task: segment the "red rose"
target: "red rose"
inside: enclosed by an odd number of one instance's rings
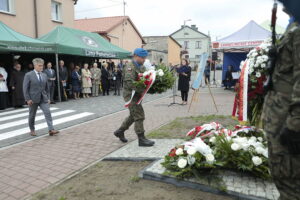
[[[145,78],[145,79],[149,79],[150,77],[150,75],[146,75]]]
[[[170,151],[169,156],[171,157],[175,157],[176,155],[176,148],[174,148]]]
[[[147,80],[145,81],[144,82],[145,85],[149,85],[150,83],[151,82]]]
[[[202,127],[201,126],[197,126],[196,125],[195,130],[197,133],[201,131],[202,129]]]

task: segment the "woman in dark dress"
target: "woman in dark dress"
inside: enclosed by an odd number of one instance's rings
[[[190,84],[189,85],[191,74],[191,68],[189,65],[187,60],[186,59],[182,59],[181,66],[177,68],[177,71],[179,75],[178,86],[178,90],[182,91],[181,92],[182,101],[182,105],[186,105],[188,100],[188,95]]]
[[[105,63],[102,65],[103,67],[101,71],[101,82],[103,94],[104,97],[106,92],[107,95],[109,95],[109,88],[110,84],[109,83],[109,78],[108,65],[109,64]]]
[[[71,74],[72,84],[72,88],[75,100],[79,99],[80,98],[81,84],[81,75],[79,73],[80,67],[78,66],[76,66],[74,70],[73,70]]]
[[[11,87],[12,91],[12,106],[15,106],[13,107],[18,108],[23,107],[23,106],[25,103],[25,101],[23,93],[23,82],[25,74],[22,70],[21,72],[21,65],[16,63],[15,70],[12,72],[9,86]]]

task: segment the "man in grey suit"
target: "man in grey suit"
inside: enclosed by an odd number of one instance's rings
[[[47,68],[43,71],[47,76],[48,77],[47,81],[48,79],[48,84],[50,92],[50,98],[51,104],[55,104],[54,99],[55,82],[56,78],[56,74],[54,70],[52,68],[52,64],[53,63],[49,62],[47,64]]]
[[[23,85],[23,91],[25,100],[29,106],[29,123],[30,133],[32,136],[36,136],[35,129],[34,124],[35,126],[35,118],[38,107],[40,107],[44,114],[48,127],[49,131],[49,135],[52,136],[59,133],[58,131],[54,130],[50,108],[50,94],[47,77],[44,73],[42,73],[44,65],[44,60],[40,58],[33,59],[34,70],[25,74]]]

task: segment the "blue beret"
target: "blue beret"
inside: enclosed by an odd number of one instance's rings
[[[137,48],[135,49],[133,54],[139,56],[139,57],[143,57],[143,58],[148,56],[148,51],[142,48]]]

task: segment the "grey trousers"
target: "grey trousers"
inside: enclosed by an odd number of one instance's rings
[[[52,118],[50,110],[50,105],[47,103],[41,102],[43,103],[35,103],[30,106],[29,107],[29,127],[31,131],[34,131],[35,129],[35,118],[38,107],[43,111],[48,127],[49,131],[52,130],[54,130]]]
[[[52,86],[48,89],[50,89],[50,101],[53,102],[54,102],[54,96],[55,86],[56,85]]]
[[[92,84],[92,96],[98,96],[99,94],[99,84]]]

